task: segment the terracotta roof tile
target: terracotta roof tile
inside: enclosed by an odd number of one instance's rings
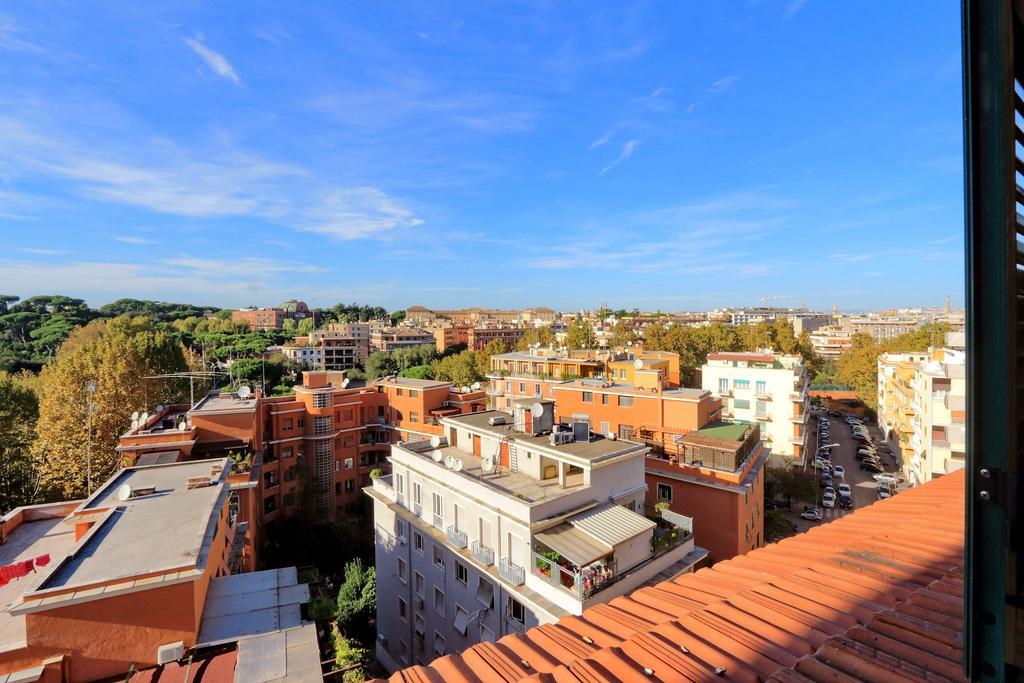
[[[443,657],[428,667],[415,667],[393,674],[391,681],[410,683],[425,681],[579,681],[725,680],[801,683],[808,681],[917,681],[962,680],[963,542],[963,476],[962,471],[910,490],[783,541],[585,610],[582,614]]]

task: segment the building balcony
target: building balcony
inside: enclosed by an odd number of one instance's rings
[[[562,589],[582,601],[599,592],[612,583],[615,577],[614,562],[611,557],[603,558],[582,567],[573,564],[551,550],[543,554],[536,552],[532,553],[533,561],[531,567],[531,572],[545,581]]]
[[[486,395],[496,397],[500,397],[504,396],[504,390],[500,389],[496,389],[488,387],[485,391]]]
[[[422,518],[422,505],[418,502],[414,502],[412,509],[414,515],[418,517]]]
[[[440,530],[444,530],[443,518],[441,515],[434,513],[432,516],[432,525],[436,528]]]
[[[474,559],[478,562],[485,566],[493,565],[494,561],[494,553],[493,549],[484,546],[478,541],[473,541],[471,548],[471,552]]]
[[[397,498],[395,492],[392,482],[392,475],[386,475],[372,478],[372,488],[385,496],[389,499],[393,501]]]
[[[755,390],[755,398],[763,400],[772,400],[772,394],[766,390]]]
[[[447,537],[450,543],[456,547],[462,549],[466,548],[468,545],[468,536],[466,532],[460,530],[454,526],[448,526],[446,533]]]
[[[518,586],[525,583],[525,569],[517,565],[508,558],[502,558],[499,563],[499,573],[503,580],[513,585]]]

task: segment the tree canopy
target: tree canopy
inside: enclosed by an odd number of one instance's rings
[[[570,326],[567,331],[565,339],[565,345],[571,349],[591,349],[597,347],[596,333],[588,320],[579,316]]]
[[[468,350],[457,354],[444,357],[434,362],[433,367],[435,379],[450,382],[454,385],[463,386],[470,385],[475,382],[485,379],[482,374],[477,371],[476,352]]]
[[[37,479],[30,452],[39,413],[38,399],[31,385],[33,378],[25,375],[15,376],[0,371],[0,516],[16,507],[33,503],[36,495]]]
[[[541,347],[548,347],[553,346],[556,342],[556,336],[549,326],[541,326],[543,327],[532,328],[526,331],[522,338],[518,341],[516,346],[518,350],[524,351],[535,344],[539,343]]]

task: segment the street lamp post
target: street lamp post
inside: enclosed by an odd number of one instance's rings
[[[93,396],[97,388],[97,383],[93,380],[87,380],[85,384],[86,398],[87,426],[88,435],[87,438],[87,492],[90,497],[92,490],[91,465],[92,427],[92,416],[95,410],[93,403]]]

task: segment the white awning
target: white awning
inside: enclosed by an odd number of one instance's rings
[[[587,534],[568,523],[562,523],[546,531],[535,534],[535,539],[568,560],[579,566],[587,565],[598,559],[607,555],[612,552],[612,548],[598,543]]]
[[[643,533],[648,533],[656,526],[655,522],[620,505],[613,503],[607,503],[574,516],[565,521],[571,525],[587,534],[599,542],[611,547],[615,547]]]

